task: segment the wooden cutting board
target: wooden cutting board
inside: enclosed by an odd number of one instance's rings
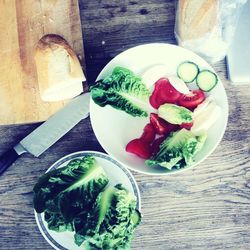
[[[39,92],[35,65],[33,55],[34,48],[41,37],[46,34],[52,33],[60,35],[66,39],[73,48],[84,66],[84,56],[81,24],[79,11],[78,0],[0,0],[0,7],[1,12],[0,19],[0,118],[0,124],[11,124],[36,122],[45,120],[59,109],[67,103],[64,101],[60,102],[48,103],[41,100]]]

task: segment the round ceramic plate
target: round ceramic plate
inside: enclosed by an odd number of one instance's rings
[[[47,171],[47,172],[52,170],[58,168],[62,167],[68,164],[71,160],[85,156],[90,155],[94,157],[97,161],[103,168],[107,175],[109,179],[109,185],[113,186],[120,183],[132,193],[137,197],[137,208],[140,212],[141,208],[141,205],[139,189],[134,178],[130,172],[114,159],[107,155],[99,152],[89,151],[81,151],[66,156],[60,159],[51,166]],[[83,249],[83,246],[79,247],[74,243],[74,232],[61,232],[59,233],[48,229],[46,221],[44,219],[44,214],[39,214],[35,212],[35,217],[40,231],[43,236],[52,247],[56,249],[64,250],[68,249],[73,250],[78,250]]]
[[[109,106],[101,107],[97,105],[91,99],[90,104],[90,116],[93,129],[96,136],[100,143],[107,153],[127,167],[136,171],[147,174],[167,174],[182,170],[184,169],[168,171],[163,168],[155,168],[146,166],[144,160],[125,151],[126,144],[131,140],[140,136],[146,123],[149,123],[149,118],[133,117],[122,111],[117,110]],[[118,66],[122,66],[127,68],[139,75],[148,68],[156,64],[164,64],[168,70],[168,75],[176,75],[176,71],[179,64],[184,61],[193,61],[202,69],[209,69],[214,72],[213,68],[204,60],[194,53],[178,46],[167,44],[146,44],[129,49],[121,53],[108,63],[98,76],[97,80],[102,79],[111,73],[114,67]],[[195,162],[192,166],[197,165],[211,154],[222,139],[227,124],[228,114],[228,103],[226,93],[220,78],[217,86],[206,95],[212,95],[217,103],[221,108],[222,112],[220,117],[213,126],[209,129],[207,141],[201,151],[196,155]]]

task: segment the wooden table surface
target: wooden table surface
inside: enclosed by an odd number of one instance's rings
[[[222,80],[227,92],[230,109],[229,122],[223,139],[220,144],[208,159],[194,168],[175,175],[165,176],[149,176],[133,172],[141,191],[143,220],[135,235],[132,245],[133,249],[250,249],[250,169],[249,156],[250,90],[249,86],[234,86],[227,81],[225,61],[221,61],[214,66]],[[158,0],[133,1],[126,0],[122,1],[80,0],[80,7],[85,46],[88,74],[89,79],[93,81],[104,65],[115,56],[126,49],[143,43],[156,42],[176,43],[174,36],[174,1]],[[64,155],[81,150],[103,150],[94,136],[89,119],[81,122],[40,157],[35,158],[28,154],[23,156],[10,167],[0,178],[0,249],[6,250],[13,249],[51,249],[50,245],[44,240],[37,227],[34,217],[32,205],[32,189],[39,176],[54,162]],[[0,126],[0,154],[12,146],[39,125],[37,124],[28,125]]]

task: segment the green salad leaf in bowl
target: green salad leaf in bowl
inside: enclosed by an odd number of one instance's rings
[[[104,170],[97,162],[93,156],[84,156],[70,161],[66,166],[53,170],[40,177],[37,183],[34,187],[34,208],[37,213],[44,213],[44,218],[49,229],[58,232],[70,231],[74,233],[75,244],[79,246],[84,245],[85,249],[129,249],[130,243],[135,229],[140,222],[141,218],[141,214],[136,208],[137,201],[135,196],[120,184],[113,186],[109,185],[109,179]]]
[[[122,110],[129,114],[133,116],[146,117],[148,116],[148,112],[144,109],[147,104],[150,93],[146,86],[142,82],[140,77],[136,76],[133,72],[128,69],[121,67],[115,67],[111,75],[108,76],[102,80],[96,82],[96,84],[91,88],[91,92],[92,98],[96,104],[102,107],[109,105],[119,110]]]

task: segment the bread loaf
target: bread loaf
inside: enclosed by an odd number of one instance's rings
[[[179,4],[178,6],[176,27],[178,36],[180,41],[182,42],[203,37],[206,33],[212,32],[212,30],[216,28],[217,23],[218,19],[218,4],[219,4],[218,0],[179,0]]]
[[[35,60],[37,72],[40,95],[42,100],[50,102],[51,101],[58,101],[67,99],[72,98],[78,95],[83,91],[83,87],[82,82],[86,80],[79,61],[75,53],[65,39],[58,35],[49,34],[42,37],[39,41],[35,49]]]

